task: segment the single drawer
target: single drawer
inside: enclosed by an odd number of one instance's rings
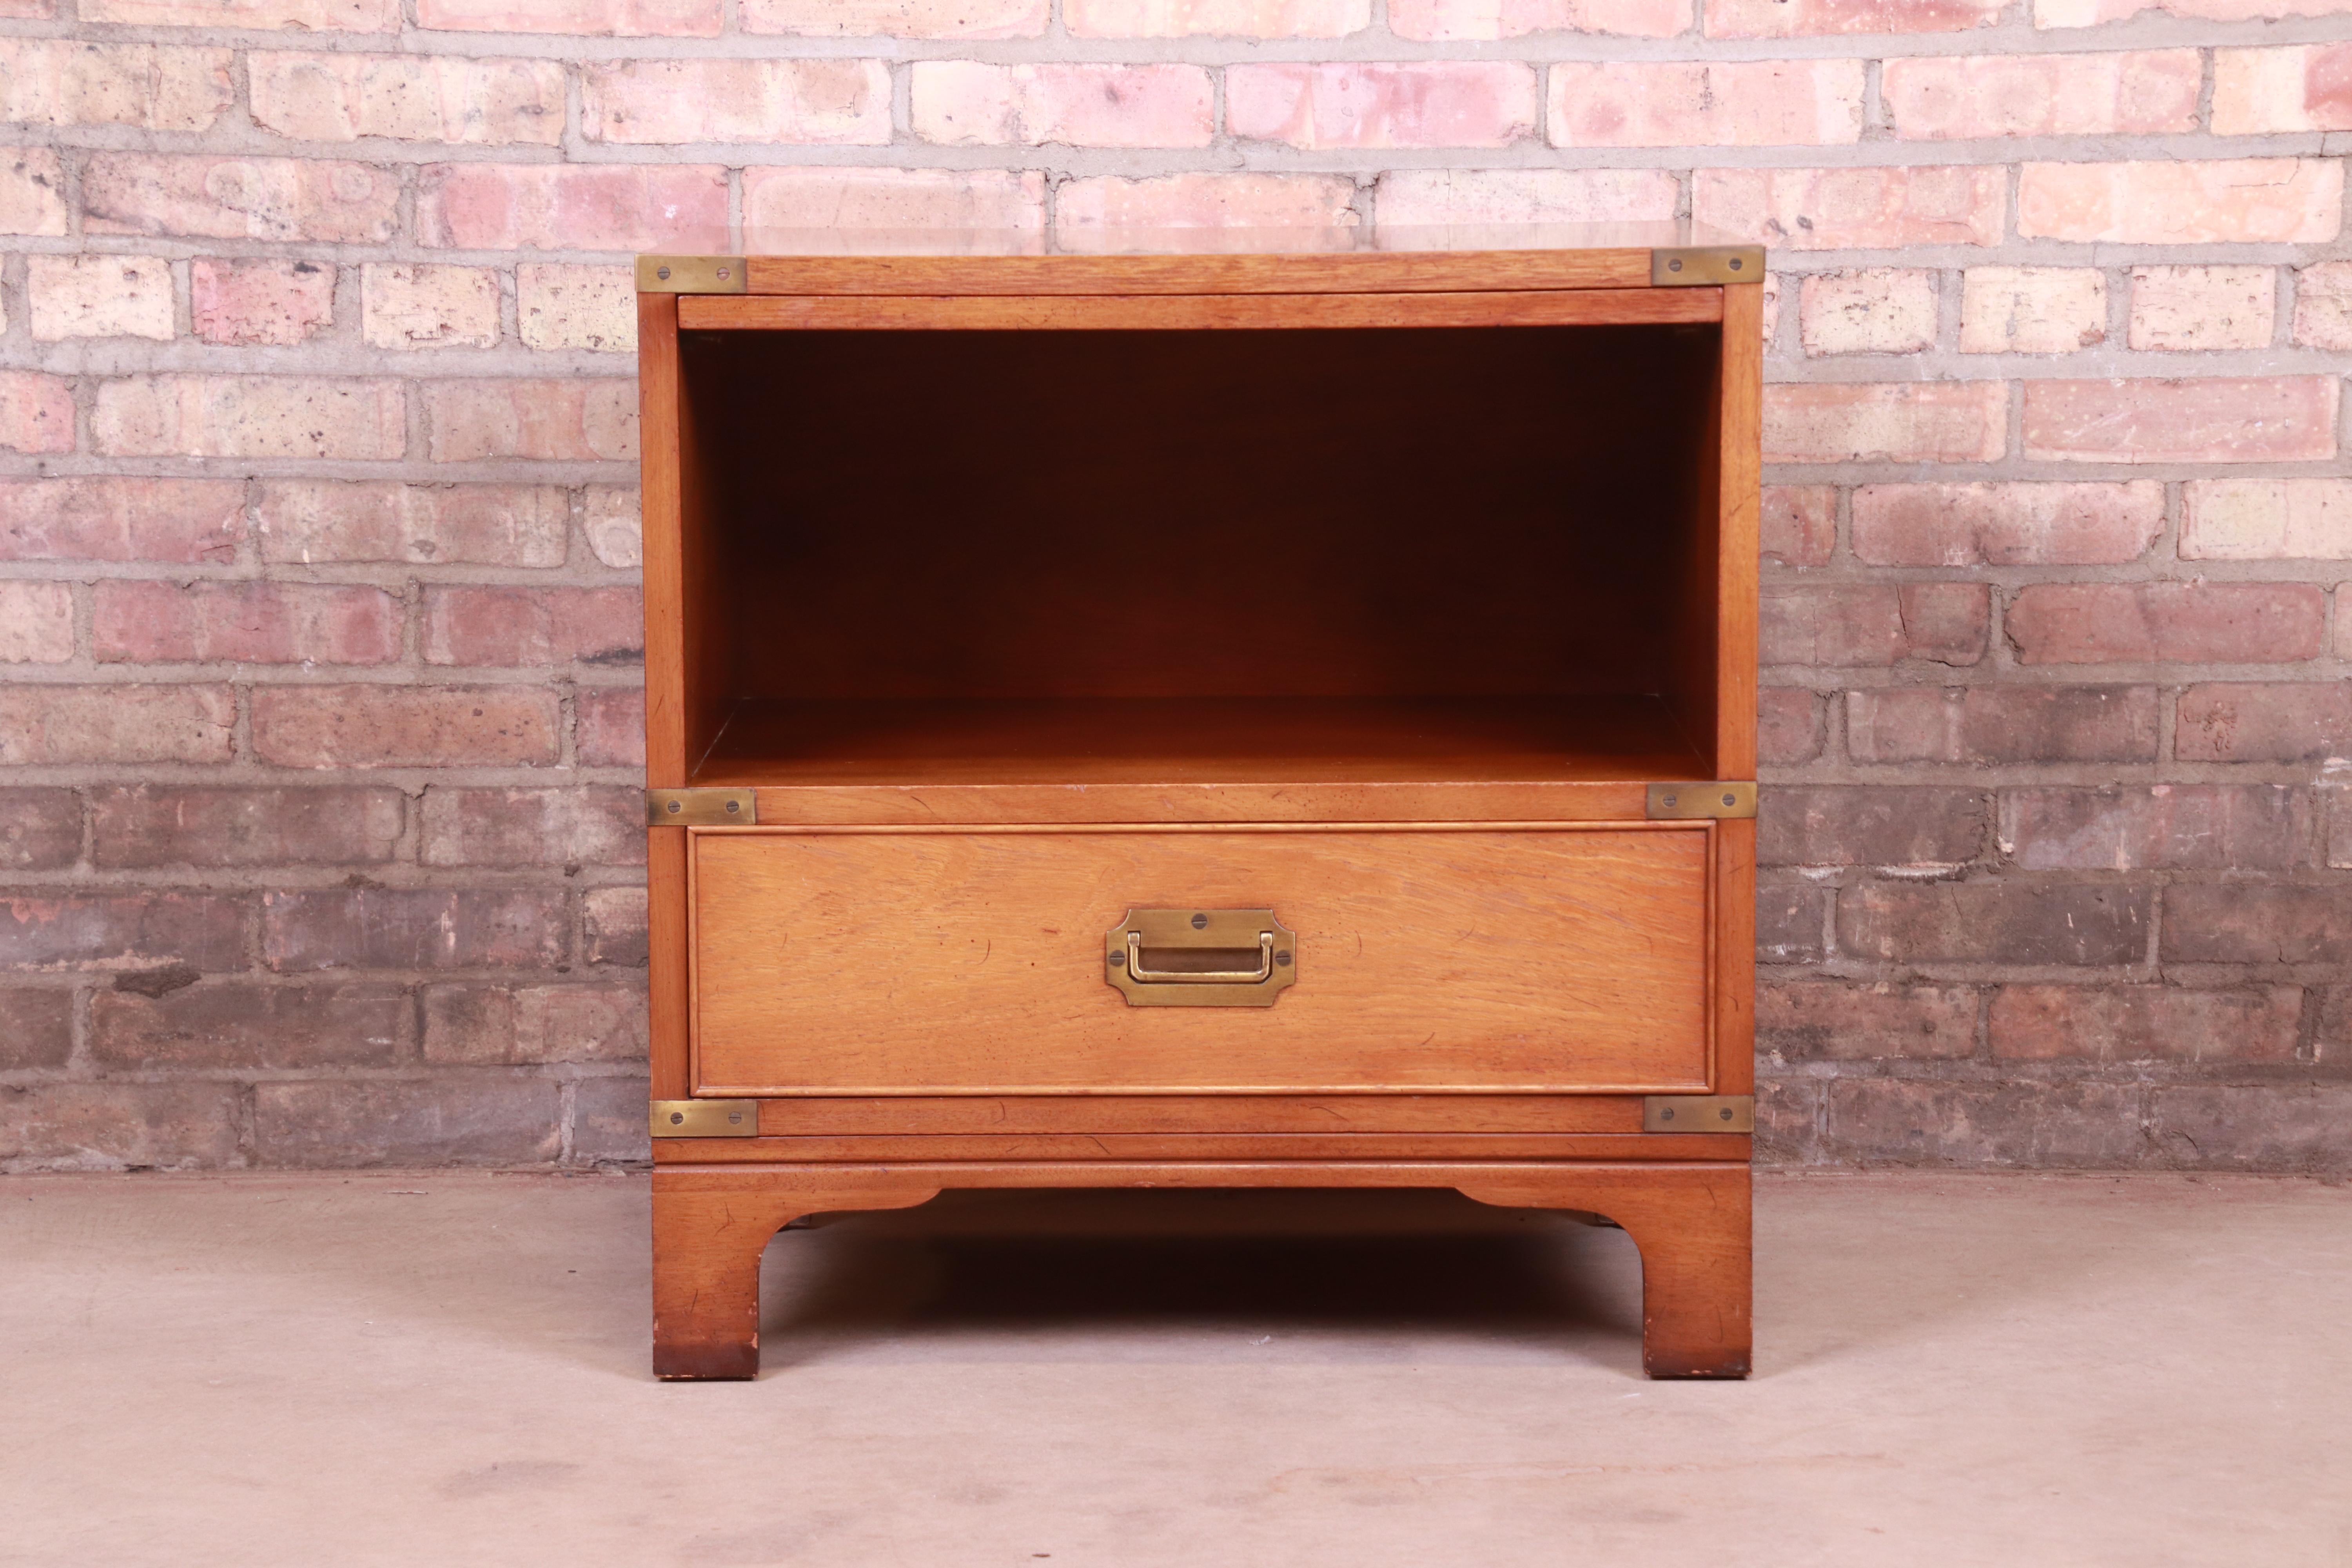
[[[740,829],[691,831],[689,862],[695,1091],[709,1095],[1423,1091],[1669,1092],[1704,1090],[1709,1081],[1710,826],[1675,825],[1148,828]],[[1271,1006],[1133,1005],[1106,977],[1107,938],[1135,909],[1271,910],[1296,964]]]

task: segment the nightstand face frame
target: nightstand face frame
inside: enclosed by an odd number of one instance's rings
[[[1652,1289],[1709,1302],[1721,1331],[1653,1324],[1648,1362],[1656,1373],[1739,1375],[1746,1368],[1748,1134],[1708,1130],[1712,1116],[1743,1128],[1752,1092],[1756,601],[1761,289],[1758,283],[1682,284],[1645,250],[1464,255],[748,258],[736,292],[640,294],[648,784],[656,791],[725,790],[756,805],[755,826],[648,828],[653,1099],[737,1098],[756,1105],[757,1136],[656,1137],[656,1363],[666,1376],[746,1376],[757,1355],[736,1306],[681,1305],[679,1280],[719,1267],[740,1295],[742,1258],[698,1229],[713,1192],[784,1216],[814,1207],[896,1206],[950,1185],[1286,1184],[1453,1185],[1488,1200],[1580,1208],[1580,1194],[1636,1214]],[[1646,763],[1643,731],[1606,759],[1529,768],[1515,737],[1558,718],[1496,710],[1430,743],[1430,758],[1341,756],[1363,714],[1299,708],[1271,729],[1308,738],[1292,756],[1267,748],[1260,727],[1154,759],[1144,729],[1074,747],[1054,729],[1098,730],[1048,714],[1004,742],[1001,763],[890,747],[855,703],[778,710],[777,731],[834,736],[842,763],[770,762],[758,744],[718,745],[759,729],[738,712],[736,637],[709,607],[728,592],[722,463],[740,461],[741,434],[680,352],[682,334],[964,333],[1485,331],[1708,328],[1713,347],[1695,420],[1696,489],[1664,687],[1689,753]],[[710,1073],[698,1046],[709,997],[698,992],[696,846],[729,839],[881,844],[896,834],[987,846],[1205,834],[1318,835],[1343,826],[1372,843],[1424,844],[1438,831],[1500,844],[1503,834],[1672,832],[1704,847],[1696,1071],[1591,1075],[1438,1070],[1425,1061],[1396,1075],[1064,1072],[1034,1052],[1019,1070],[985,1071],[988,1051],[942,1047],[948,1070],[856,1071],[856,1049],[814,1075]],[[1100,977],[1106,910],[1206,898],[1139,869],[1133,887],[1072,903],[1083,931],[1054,941],[1091,955],[1094,992],[1056,991],[1122,1038],[1194,1025],[1227,1042],[1270,1037],[1315,1016],[1316,941],[1301,941],[1299,984],[1270,1007],[1127,1009]],[[759,1043],[761,946],[740,933],[728,951],[732,1061],[789,1062],[791,1028],[819,1016],[780,1007],[775,1047]],[[1692,820],[1681,785],[1720,783],[1743,807]],[[948,1038],[968,1019],[893,1018],[893,1049],[918,1052],[927,1026]],[[808,947],[829,906],[818,897],[775,940]],[[1518,895],[1498,858],[1465,882],[1506,902]],[[1244,878],[1219,897],[1281,910],[1283,895],[1250,892]],[[992,1023],[1017,1015],[1018,986],[987,992]],[[856,1034],[852,1007],[823,1015],[836,1037]],[[757,880],[722,907],[755,910]],[[1065,778],[1049,759],[1083,759]]]

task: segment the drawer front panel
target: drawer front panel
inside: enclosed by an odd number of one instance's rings
[[[690,854],[695,1092],[714,1095],[1434,1090],[1692,1093],[1708,1085],[1709,829],[1695,826],[1591,829],[1266,828],[1200,830],[694,831]],[[1297,937],[1297,979],[1272,1007],[1130,1006],[1105,978],[1105,935],[1134,908],[1269,908]]]

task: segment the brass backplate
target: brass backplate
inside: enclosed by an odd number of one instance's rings
[[[742,294],[748,291],[746,262],[743,257],[647,255],[636,258],[636,287],[640,293]]]
[[[1643,1130],[1646,1132],[1689,1133],[1715,1132],[1748,1134],[1754,1131],[1753,1096],[1648,1096],[1643,1100]]]
[[[1761,246],[1664,248],[1652,250],[1652,285],[1656,286],[1699,286],[1762,281],[1766,273],[1765,252]]]
[[[1104,954],[1106,979],[1134,1006],[1271,1006],[1297,976],[1300,960],[1296,934],[1282,925],[1271,909],[1130,909],[1120,924],[1106,934]]]
[[[1645,816],[1652,820],[1753,818],[1757,814],[1757,785],[1754,782],[1717,781],[1704,782],[1654,784],[1647,786]]]
[[[690,788],[683,789],[648,789],[645,792],[646,822],[650,826],[748,826],[757,823],[756,793],[750,789]]]
[[[649,1107],[649,1128],[652,1138],[756,1137],[759,1130],[758,1101],[748,1099],[652,1100]]]

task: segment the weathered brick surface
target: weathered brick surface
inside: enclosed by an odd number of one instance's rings
[[[373,865],[392,860],[403,831],[404,802],[398,790],[327,785],[288,788],[145,784],[99,789],[90,795],[92,864],[110,868],[253,866]]]
[[[391,984],[262,985],[231,982],[199,984],[152,997],[122,990],[101,992],[92,998],[89,1035],[90,1058],[103,1067],[132,1069],[233,1068],[302,1068],[331,1066],[388,1066],[409,1053],[414,1042],[414,1005],[404,988]]]
[[[2294,1057],[2302,1009],[2302,991],[2295,986],[2272,986],[2246,992],[2193,990],[2167,985],[2092,986],[2065,985],[2005,986],[1993,999],[1989,1015],[1989,1042],[1996,1058],[2043,1060],[2074,1058],[2121,1061],[2222,1061],[2284,1063]]]
[[[0,99],[17,142],[0,163],[0,847],[16,979],[0,992],[0,1165],[642,1160],[646,847],[633,250],[732,248],[743,230],[948,229],[996,252],[1130,250],[1139,230],[1247,227],[1276,248],[1426,225],[1696,223],[1769,244],[1760,634],[1762,1146],[1774,1160],[2352,1170],[2341,1081],[2352,1011],[2352,457],[2339,444],[2352,305],[2340,140],[2352,131],[2352,0],[0,0]]]

